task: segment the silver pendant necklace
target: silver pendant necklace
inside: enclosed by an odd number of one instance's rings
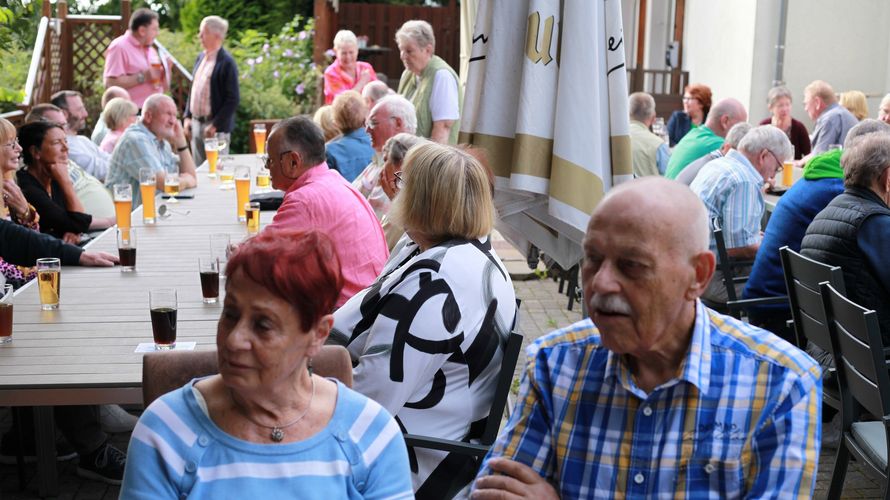
[[[284,439],[285,435],[284,430],[294,425],[303,419],[307,415],[313,401],[315,392],[315,386],[314,377],[310,375],[312,390],[309,401],[305,410],[297,417],[292,421],[284,425],[279,425],[271,426],[265,425],[256,421],[248,415],[246,411],[236,402],[236,405],[244,416],[255,425],[268,429],[271,429],[270,438],[273,442],[278,443]]]

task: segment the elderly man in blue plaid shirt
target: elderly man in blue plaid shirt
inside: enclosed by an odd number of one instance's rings
[[[473,488],[472,498],[684,498],[810,498],[814,489],[820,445],[821,375],[818,365],[806,354],[772,334],[706,308],[699,299],[713,273],[716,259],[708,249],[708,218],[702,203],[685,185],[656,177],[646,177],[615,187],[592,214],[584,244],[583,289],[591,317],[539,339],[528,348],[528,361],[516,408],[485,461]]]
[[[180,189],[195,187],[197,183],[195,166],[180,122],[177,118],[177,109],[173,99],[163,94],[155,94],[146,99],[142,109],[142,118],[127,129],[118,141],[110,160],[106,186],[111,187],[116,184],[131,183],[133,190],[133,208],[141,204],[141,193],[139,188],[141,168],[150,168],[156,175],[157,188],[162,191],[166,174],[180,174]]]

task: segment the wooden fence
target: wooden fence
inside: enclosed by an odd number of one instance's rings
[[[655,100],[657,115],[667,120],[673,111],[683,109],[682,102],[683,89],[689,84],[689,72],[679,70],[656,70],[639,68],[627,70],[629,92],[648,92]]]
[[[368,46],[379,50],[361,51],[360,56],[372,64],[376,72],[386,74],[390,87],[396,87],[404,67],[399,57],[399,53],[395,41],[395,34],[404,22],[413,19],[420,19],[429,22],[433,28],[436,40],[435,53],[455,69],[459,69],[460,33],[460,11],[456,0],[450,0],[445,7],[429,7],[339,2],[339,12],[334,11],[328,0],[316,0],[315,12],[316,16],[316,57],[325,50],[333,47],[333,37],[339,29],[349,29],[359,36],[368,36]]]

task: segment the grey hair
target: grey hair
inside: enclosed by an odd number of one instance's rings
[[[228,21],[219,16],[213,15],[205,17],[202,21],[201,24],[206,26],[212,32],[223,38],[226,36],[229,25]]]
[[[362,90],[362,96],[367,99],[369,99],[374,104],[387,95],[394,93],[386,84],[379,80],[373,80],[366,85]]]
[[[631,119],[641,122],[644,122],[652,117],[656,113],[655,108],[655,102],[652,96],[644,92],[634,92],[629,97],[629,115]]]
[[[763,149],[767,149],[779,159],[783,160],[791,157],[792,153],[792,147],[788,138],[783,131],[778,128],[771,125],[762,125],[753,128],[745,135],[738,146],[738,150],[751,154],[759,154]]]
[[[395,34],[395,39],[397,44],[409,39],[414,41],[420,48],[424,48],[428,46],[435,48],[435,36],[432,27],[428,22],[421,20],[409,20],[404,23]]]
[[[890,125],[880,120],[868,118],[863,120],[849,130],[849,131],[844,142],[844,149],[850,149],[857,143],[860,138],[868,134],[881,132],[886,133],[890,132]]]
[[[792,99],[792,93],[787,87],[783,86],[777,86],[770,89],[767,96],[768,106],[771,108],[779,99],[784,98],[788,98],[790,102]]]
[[[171,102],[175,103],[172,98],[164,94],[158,93],[151,95],[144,101],[142,109],[143,115],[147,112],[152,112],[156,110],[162,103],[167,102]]]
[[[725,138],[725,143],[729,144],[730,147],[734,149],[738,149],[740,142],[754,126],[747,122],[739,122],[730,129]]]
[[[852,148],[845,149],[840,161],[844,171],[844,184],[846,188],[855,187],[871,189],[876,182],[890,166],[890,134],[878,133],[872,133],[861,137],[854,144]]]
[[[890,103],[890,93],[887,93],[882,99],[879,105],[880,108],[883,108],[886,104]]]
[[[408,151],[416,145],[426,143],[426,139],[412,134],[403,132],[395,135],[386,141],[382,149],[382,153],[386,156],[387,160],[395,165],[401,165]]]
[[[335,49],[339,48],[347,44],[351,44],[357,47],[358,42],[355,34],[350,30],[339,30],[336,34],[333,41],[333,45]]]
[[[417,123],[417,117],[414,105],[404,97],[398,94],[392,94],[384,97],[377,102],[371,113],[376,109],[386,107],[391,116],[400,118],[403,122],[404,126],[404,131],[412,134],[416,133]]]

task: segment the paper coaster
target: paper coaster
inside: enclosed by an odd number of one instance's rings
[[[154,342],[145,342],[143,343],[139,343],[135,351],[133,352],[138,353],[153,352],[157,351]],[[196,344],[195,340],[188,342],[176,342],[174,350],[195,350]]]

